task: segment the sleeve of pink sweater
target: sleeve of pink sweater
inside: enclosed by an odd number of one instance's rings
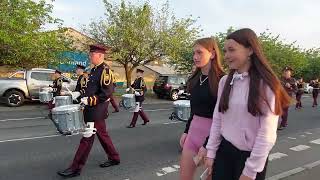
[[[254,179],[256,178],[256,174],[263,171],[268,156],[270,152],[276,141],[277,134],[278,119],[278,115],[274,115],[275,105],[275,95],[268,85],[265,89],[266,98],[271,108],[271,110],[265,101],[262,105],[262,109],[264,114],[260,117],[260,125],[256,139],[250,156],[245,163],[245,167],[243,171],[243,174]]]
[[[217,102],[214,111],[213,116],[213,120],[211,128],[210,133],[209,139],[206,147],[207,151],[207,157],[210,158],[215,159],[216,153],[221,142],[221,114],[219,111],[219,106],[221,94],[223,90],[227,75],[225,75],[220,81],[219,83],[218,92]]]

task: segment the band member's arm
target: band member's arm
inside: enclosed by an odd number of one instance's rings
[[[310,86],[313,87],[314,87],[314,83],[313,79],[310,83]]]
[[[106,68],[107,69],[104,69],[101,75],[100,80],[100,89],[99,93],[94,95],[95,96],[89,96],[88,99],[88,105],[91,106],[95,106],[100,103],[104,103],[106,101],[111,97],[113,90],[113,84],[112,80],[113,80],[111,71],[110,70]]]
[[[81,82],[80,84],[81,79],[80,77],[77,81],[76,87],[75,90],[76,91],[80,92],[81,88]]]
[[[147,90],[147,88],[145,82],[143,78],[141,78],[140,86],[141,92],[145,93]]]
[[[135,88],[136,84],[136,80],[131,84],[131,88]]]
[[[297,82],[294,78],[294,81],[292,82],[294,82],[291,86],[292,89],[295,93],[298,89]]]

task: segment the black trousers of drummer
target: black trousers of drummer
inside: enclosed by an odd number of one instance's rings
[[[146,115],[142,108],[142,104],[144,100],[144,97],[142,96],[136,96],[135,99],[136,99],[136,103],[133,116],[130,124],[131,127],[135,127],[136,123],[138,119],[139,114],[144,122],[143,125],[145,125],[149,122],[149,118]]]
[[[301,100],[303,93],[303,91],[298,91],[296,94],[296,109],[298,109],[302,108],[302,104]]]
[[[314,89],[312,93],[313,97],[313,106],[311,107],[316,107],[318,105],[317,100],[319,92],[319,89]]]

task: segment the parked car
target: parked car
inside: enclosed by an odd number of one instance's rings
[[[25,100],[30,100],[32,101],[39,100],[39,90],[44,87],[47,87],[53,83],[53,81],[51,78],[55,71],[52,69],[34,68],[30,70],[17,71],[7,78],[0,78],[0,96],[3,101],[9,106],[13,107],[20,106],[24,104]],[[63,90],[66,90],[65,86],[72,91],[74,90],[77,82],[63,75],[63,80],[64,84]]]
[[[172,100],[174,101],[179,99],[180,98],[188,98],[185,92],[186,88],[186,76],[174,75],[160,75],[155,81],[153,88],[154,93],[159,97],[157,98],[163,98],[168,97]]]
[[[304,86],[304,92],[309,94],[312,93],[313,89],[312,85],[311,87],[309,83],[305,83]]]

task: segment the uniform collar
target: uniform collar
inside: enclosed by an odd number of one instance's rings
[[[94,66],[94,68],[97,68],[103,65],[104,64],[103,60],[100,64]]]

